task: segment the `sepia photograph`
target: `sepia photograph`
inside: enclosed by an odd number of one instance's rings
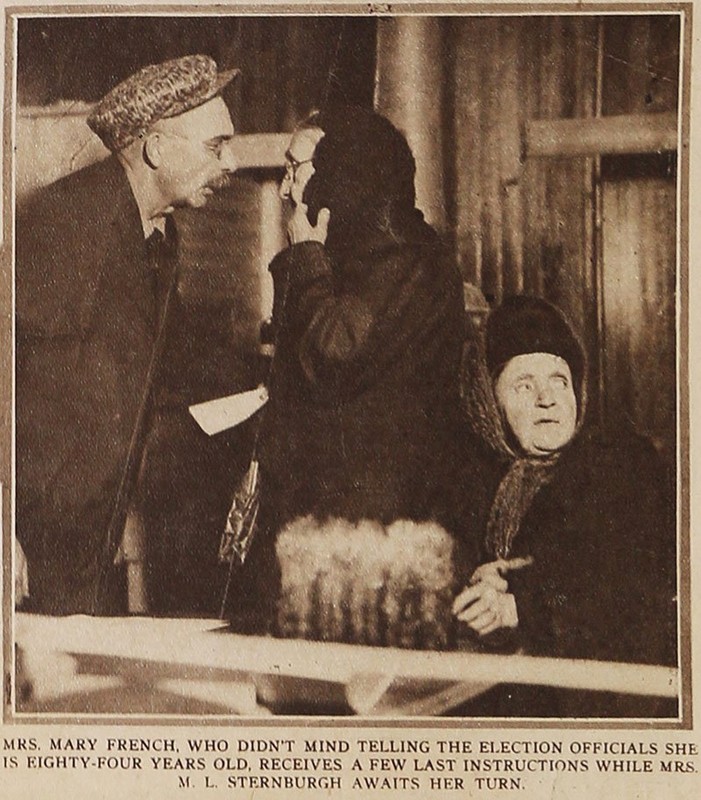
[[[441,795],[448,788],[473,798],[520,788],[522,796],[570,797],[561,773],[608,772],[595,757],[627,757],[614,772],[675,773],[675,797],[689,797],[698,744],[673,737],[693,729],[691,591],[689,357],[691,4],[462,5],[23,7],[5,9],[2,464],[5,685],[2,761],[18,797],[44,792],[60,770],[62,788],[109,776],[122,797],[145,767],[177,771],[155,781],[150,795],[197,787],[327,796]],[[185,740],[192,725],[213,738]]]

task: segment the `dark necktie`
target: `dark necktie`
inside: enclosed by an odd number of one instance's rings
[[[164,248],[165,238],[163,233],[156,228],[145,241],[148,257],[153,261],[157,260],[160,256]]]

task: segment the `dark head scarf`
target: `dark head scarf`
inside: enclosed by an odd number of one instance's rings
[[[317,127],[324,131],[324,136],[316,147],[313,158],[314,173],[305,188],[304,197],[310,221],[315,225],[320,210],[327,207],[331,213],[327,246],[333,250],[367,240],[379,232],[401,241],[422,221],[422,214],[415,209],[415,161],[405,138],[387,119],[369,109],[350,106],[337,106],[314,114],[304,123],[305,127]]]
[[[473,430],[508,467],[494,498],[487,527],[486,548],[491,558],[506,558],[525,514],[538,491],[551,477],[559,456],[555,453],[545,457],[536,457],[522,452],[513,436],[496,401],[493,384],[510,359],[518,355],[538,352],[549,353],[562,357],[568,364],[572,375],[578,413],[577,432],[582,425],[586,404],[586,360],[582,346],[562,313],[554,306],[540,298],[524,296],[514,296],[505,299],[500,307],[494,310],[489,317],[484,336],[472,350],[471,364],[466,365],[467,378],[464,393],[467,415]]]

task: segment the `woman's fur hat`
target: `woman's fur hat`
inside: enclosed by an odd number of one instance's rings
[[[324,131],[324,136],[317,145],[313,157],[314,173],[305,190],[304,200],[308,207],[309,220],[314,224],[318,213],[322,208],[328,208],[334,221],[344,227],[358,227],[365,223],[374,226],[385,216],[389,225],[395,224],[414,211],[415,199],[414,179],[415,175],[415,160],[405,138],[387,119],[367,108],[351,106],[336,106],[314,114],[303,124],[307,127],[317,127]]]
[[[562,313],[554,306],[541,298],[523,295],[506,297],[501,305],[489,315],[486,330],[486,359],[488,371],[494,381],[504,367],[515,356],[531,353],[549,353],[560,357],[566,361],[571,370],[576,398],[581,402],[585,367],[585,359],[582,346]]]

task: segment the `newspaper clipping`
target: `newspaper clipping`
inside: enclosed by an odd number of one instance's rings
[[[694,798],[700,793],[695,518],[695,299],[701,296],[692,263],[698,242],[698,3],[346,3],[42,5],[29,1],[4,8],[0,437],[3,701],[0,740],[2,797],[335,798]]]

